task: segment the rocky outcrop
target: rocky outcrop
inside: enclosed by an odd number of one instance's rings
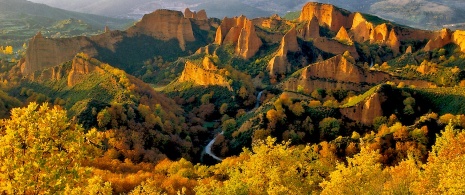
[[[318,19],[320,26],[328,26],[330,30],[336,32],[343,26],[350,29],[352,22],[349,16],[350,12],[336,7],[332,5],[312,2],[310,2],[303,6],[299,21],[303,22],[304,21],[308,21],[312,20],[314,16]]]
[[[357,91],[362,91],[373,85],[389,80],[391,78],[389,74],[382,72],[372,71],[366,70],[354,64],[341,55],[339,55],[327,60],[310,65],[300,71],[300,75],[295,77],[290,78],[282,84],[282,88],[285,90],[297,91],[298,86],[302,86],[307,90],[312,91],[319,88],[328,89],[340,88]]]
[[[386,43],[393,51],[394,55],[398,55],[400,52],[400,48],[401,44],[396,33],[394,29],[391,29],[390,34],[389,32],[389,37]]]
[[[314,14],[313,16],[306,24],[304,28],[299,31],[299,35],[305,40],[313,39],[321,37],[320,36],[320,28],[318,20]]]
[[[383,116],[382,104],[386,99],[382,93],[376,92],[364,100],[354,106],[349,107],[345,108],[341,108],[340,111],[343,116],[348,118],[354,121],[356,121],[360,122],[365,125],[372,125],[375,118],[378,117]]]
[[[282,39],[281,44],[277,53],[276,54],[270,61],[267,68],[270,72],[270,75],[275,76],[279,74],[282,74],[287,73],[292,70],[291,69],[291,64],[288,62],[287,57],[287,53],[290,52],[295,52],[300,51],[300,48],[297,41],[297,32],[294,27],[288,32],[286,33]]]
[[[143,34],[148,35],[155,38],[159,40],[167,41],[172,39],[176,39],[179,41],[179,45],[182,50],[186,50],[185,49],[186,42],[192,42],[196,40],[193,32],[192,25],[191,21],[183,16],[182,12],[169,10],[158,10],[152,13],[144,15],[141,21],[129,29],[127,30],[128,34],[133,36],[139,34]]]
[[[452,42],[452,34],[450,30],[448,29],[442,29],[442,30],[438,32],[438,36],[434,38],[429,40],[427,44],[425,45],[424,50],[426,51],[430,51],[443,47],[448,44]]]
[[[194,12],[196,11],[192,12],[189,8],[186,8],[184,13],[184,17],[186,18],[190,18],[198,20],[208,20],[207,14],[205,10],[201,10],[198,12]]]
[[[72,62],[72,66],[68,76],[68,86],[73,86],[78,83],[82,82],[86,77],[88,74],[95,71],[103,73],[102,69],[94,65],[90,64],[89,60],[84,58],[80,56],[76,56],[73,60]]]
[[[232,18],[224,18],[223,21],[217,30],[215,39],[215,43],[221,45],[226,44],[230,44],[235,46],[235,53],[245,59],[249,59],[256,54],[263,43],[255,31],[255,27],[252,22],[244,16]]]
[[[412,48],[411,44],[410,46],[408,46],[405,52],[405,54],[411,54],[413,49]]]
[[[313,40],[313,42],[314,46],[323,51],[329,53],[336,55],[338,55],[342,54],[346,51],[349,51],[351,55],[352,56],[356,59],[358,59],[359,55],[357,51],[356,52],[356,47],[353,45],[342,44],[342,43],[338,41],[333,39],[329,39],[324,37],[320,37]]]
[[[221,75],[217,69],[213,64],[213,63],[206,65],[204,64],[206,63],[210,63],[208,62],[209,60],[204,59],[202,67],[195,64],[189,61],[186,62],[185,67],[179,79],[177,80],[180,82],[192,82],[196,84],[196,85],[207,86],[216,85],[225,87],[229,89],[230,90],[232,90],[232,88],[228,82],[228,80],[225,76]],[[206,66],[209,69],[205,69]]]
[[[366,20],[363,16],[362,14],[357,12],[357,13],[354,14],[352,26],[350,30],[351,31],[353,35],[353,39],[357,42],[364,42],[370,40],[370,35],[373,28],[373,25]]]
[[[350,45],[354,44],[353,43],[352,39],[349,36],[345,28],[343,27],[341,27],[336,36],[335,39],[341,42],[346,43]]]
[[[24,63],[20,65],[22,75],[27,75],[35,72],[36,71],[41,70],[55,66],[72,59],[77,53],[83,51],[87,53],[92,56],[97,54],[97,52],[93,45],[92,41],[86,37],[79,37],[67,39],[51,39],[43,37],[40,32],[29,41],[29,47],[27,48]]]

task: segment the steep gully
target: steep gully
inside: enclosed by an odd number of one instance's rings
[[[223,135],[224,132],[222,132],[218,134],[209,142],[205,148],[205,153],[211,157],[219,161],[222,161],[223,159],[217,156],[213,153],[211,149],[213,144],[214,144],[219,135]],[[256,110],[260,105],[260,101],[263,91],[260,91],[257,96],[256,104],[254,108],[248,112],[252,112]]]

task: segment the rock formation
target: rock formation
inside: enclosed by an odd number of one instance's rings
[[[354,44],[353,43],[352,39],[349,36],[345,28],[341,26],[341,27],[336,36],[335,39],[341,42],[346,43],[350,45]]]
[[[350,30],[351,31],[353,35],[353,39],[358,42],[364,42],[370,40],[370,33],[373,28],[373,25],[366,20],[363,16],[362,14],[357,12],[357,13],[354,14],[352,26]]]
[[[77,53],[83,51],[90,55],[94,55],[98,52],[92,46],[92,42],[86,37],[79,37],[67,39],[51,39],[43,37],[40,32],[30,40],[29,45],[26,51],[25,61],[21,66],[21,72],[24,76],[32,73],[38,70],[41,70],[55,66],[72,59]]]
[[[207,65],[205,63],[209,63],[209,60],[204,59],[204,63],[202,66],[204,67],[201,67],[189,61],[186,62],[185,67],[178,81],[181,82],[192,82],[196,84],[197,85],[205,86],[216,85],[225,87],[229,89],[230,90],[232,90],[232,88],[228,82],[228,80],[225,76],[221,75],[217,69],[212,63]],[[209,67],[206,70],[205,67]]]
[[[205,10],[201,10],[198,12],[193,12],[188,8],[186,8],[184,13],[184,17],[186,18],[190,18],[198,20],[208,20],[207,14]]]
[[[255,27],[252,22],[244,16],[232,18],[224,18],[222,23],[218,28],[216,34],[215,43],[221,45],[226,44],[230,44],[235,46],[235,53],[245,59],[249,59],[256,54],[263,43],[262,42],[255,31]]]
[[[185,46],[186,42],[192,42],[196,40],[193,32],[192,25],[191,21],[183,16],[182,12],[169,10],[158,10],[150,14],[147,14],[143,16],[142,20],[132,27],[127,31],[129,35],[145,34],[160,40],[167,41],[172,39],[176,39],[179,41],[179,45],[181,49],[185,50]]]
[[[88,59],[85,59],[79,56],[76,56],[73,60],[72,62],[72,66],[68,76],[68,86],[73,86],[78,83],[82,82],[86,77],[88,74],[94,71],[101,72],[103,72],[103,70],[96,66],[89,63]]]
[[[389,37],[386,43],[393,51],[394,55],[396,55],[400,53],[400,48],[401,44],[395,31],[393,30],[395,29],[391,29],[390,34],[389,32]]]
[[[427,44],[425,45],[424,50],[426,51],[430,51],[439,48],[443,47],[448,44],[452,42],[452,34],[450,30],[448,29],[442,29],[442,30],[438,32],[438,36],[429,40]]]
[[[412,48],[411,44],[410,46],[408,46],[405,52],[405,54],[411,54],[413,49]]]
[[[299,34],[305,40],[313,39],[321,37],[320,36],[320,28],[319,23],[317,18],[313,14],[313,16],[308,22],[304,28],[304,29],[301,30]]]
[[[286,33],[282,39],[281,44],[277,53],[270,61],[267,68],[270,72],[270,75],[275,76],[279,74],[289,73],[288,72],[292,70],[291,69],[291,64],[288,62],[287,57],[287,53],[290,52],[295,52],[300,51],[300,48],[297,41],[297,32],[294,27],[288,32]]]
[[[372,125],[375,118],[378,117],[383,116],[383,111],[381,106],[384,101],[385,101],[386,97],[383,97],[382,93],[376,92],[371,95],[371,96],[364,100],[354,106],[346,108],[341,108],[340,111],[343,116],[348,118],[354,121],[356,121],[360,122],[365,125]]]
[[[329,39],[324,37],[320,37],[313,40],[313,42],[314,46],[323,51],[329,53],[336,55],[342,54],[346,51],[349,51],[351,55],[352,56],[356,59],[358,59],[359,55],[354,45],[348,45],[340,43],[340,42],[333,39]]]
[[[299,85],[310,91],[320,88],[324,89],[335,88],[341,88],[350,90],[359,91],[366,89],[371,86],[388,80],[390,79],[390,75],[384,72],[370,71],[364,69],[352,63],[341,55],[339,55],[327,60],[310,65],[303,69],[302,70],[300,76],[291,78],[282,84],[282,89],[287,90],[296,91]]]
[[[299,21],[308,21],[312,20],[314,16],[318,19],[320,26],[328,26],[330,30],[336,32],[343,26],[346,28],[350,28],[351,26],[350,12],[346,11],[347,10],[340,9],[332,5],[312,2],[310,2],[303,6]]]

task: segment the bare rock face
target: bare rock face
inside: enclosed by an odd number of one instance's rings
[[[298,85],[310,91],[320,88],[322,89],[341,88],[357,91],[361,91],[372,85],[386,81],[390,79],[390,75],[386,73],[366,70],[354,64],[341,55],[339,55],[327,60],[310,65],[303,69],[299,77],[290,78],[282,84],[282,88],[285,90],[297,91]]]
[[[270,75],[275,76],[279,74],[283,74],[288,72],[291,71],[290,63],[288,62],[287,57],[287,53],[290,52],[295,52],[300,51],[300,48],[297,41],[297,32],[295,28],[293,28],[288,32],[286,33],[282,39],[280,47],[277,53],[270,61],[267,68],[270,72]]]
[[[68,86],[73,86],[78,83],[79,83],[85,79],[88,74],[94,71],[102,72],[103,70],[98,67],[91,64],[90,64],[88,60],[78,56],[77,56],[73,59],[72,63],[72,67],[70,73],[69,71],[68,80]]]
[[[127,31],[129,35],[143,34],[148,35],[160,40],[167,41],[173,39],[177,39],[180,45],[179,45],[181,49],[185,50],[185,46],[186,42],[191,42],[195,41],[194,33],[193,33],[191,21],[187,18],[184,17],[182,13],[178,11],[166,10],[158,10],[150,14],[147,14],[143,16],[142,20],[132,27]]]
[[[244,16],[232,18],[224,18],[222,23],[218,28],[216,34],[215,43],[219,45],[226,44],[231,44],[235,46],[235,53],[245,59],[249,59],[256,54],[263,43],[262,42],[255,31],[255,27],[252,22]]]
[[[360,121],[362,124],[367,125],[372,125],[375,118],[378,117],[383,116],[383,111],[381,106],[384,101],[385,101],[386,97],[383,97],[382,93],[377,92],[373,94],[368,98],[354,106],[340,109],[341,114],[346,117],[354,121]]]
[[[413,49],[412,50],[412,46],[408,46],[408,47],[405,52],[405,54],[411,54]]]
[[[360,42],[362,42],[370,40],[370,33],[373,28],[373,25],[366,20],[363,16],[362,14],[357,12],[354,15],[352,26],[350,30],[353,33],[354,37],[353,37],[355,41]]]
[[[185,67],[178,81],[181,82],[193,82],[198,85],[204,86],[208,86],[215,85],[222,86],[227,88],[232,91],[232,88],[228,82],[227,78],[221,75],[218,71],[213,69],[207,70],[202,67],[196,65],[189,61],[187,61],[185,65]]]
[[[390,34],[389,32],[389,37],[386,44],[393,50],[395,56],[396,55],[400,53],[400,48],[401,44],[396,33],[394,29],[391,29]]]
[[[310,2],[303,6],[299,21],[310,21],[315,16],[318,20],[320,25],[328,26],[330,30],[336,32],[343,26],[346,28],[350,28],[352,23],[350,17],[349,18],[350,12],[335,7],[335,6],[328,4],[317,3],[313,2]]]
[[[207,14],[205,10],[201,10],[198,12],[194,12],[196,11],[192,12],[189,8],[186,8],[184,12],[184,17],[186,18],[190,18],[198,20],[208,20]]]
[[[92,42],[86,37],[78,37],[70,39],[52,39],[44,38],[40,32],[30,40],[29,45],[26,52],[25,60],[23,64],[21,64],[21,72],[24,76],[32,73],[38,70],[42,70],[48,68],[58,65],[73,58],[77,53],[83,51],[90,55],[94,55],[98,52],[92,47]]]
[[[452,34],[450,30],[448,29],[443,29],[436,34],[438,34],[437,37],[430,39],[423,49],[426,51],[430,51],[439,48],[443,47],[448,44],[452,42]]]
[[[310,21],[309,21],[301,32],[299,32],[300,35],[303,39],[307,40],[312,39],[319,38],[320,36],[319,32],[320,30],[319,22],[315,15],[313,15],[313,16]]]
[[[358,59],[359,55],[357,51],[356,52],[356,47],[353,45],[342,44],[342,43],[333,39],[330,39],[322,37],[320,38],[314,39],[313,43],[315,47],[316,47],[322,50],[322,51],[336,55],[342,54],[346,51],[349,51],[351,55],[352,56],[356,59]]]
[[[349,44],[353,44],[353,42],[351,38],[349,36],[345,28],[341,26],[341,27],[336,36],[335,39],[339,41],[348,43]]]

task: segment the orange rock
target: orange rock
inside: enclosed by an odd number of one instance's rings
[[[285,90],[296,91],[299,85],[310,91],[320,88],[323,89],[335,89],[341,88],[349,90],[360,91],[365,90],[371,86],[388,80],[391,78],[389,74],[382,72],[366,70],[354,64],[341,55],[339,55],[324,61],[315,63],[303,68],[299,77],[290,78],[283,83],[281,87]]]
[[[206,86],[216,85],[225,87],[229,89],[230,90],[232,90],[232,88],[228,82],[227,78],[219,74],[218,73],[217,71],[213,70],[206,70],[201,67],[194,64],[189,61],[187,61],[185,65],[185,67],[178,81],[181,82],[193,82],[197,85]]]
[[[341,108],[340,111],[342,115],[354,121],[360,121],[362,124],[367,125],[372,125],[375,118],[381,116],[383,116],[383,111],[381,106],[382,104],[387,98],[382,95],[378,92],[376,92],[369,97],[363,101],[354,106],[346,108]]]
[[[83,81],[88,74],[94,71],[104,71],[99,68],[89,63],[89,61],[80,57],[75,57],[72,62],[72,67],[70,73],[69,71],[68,80],[68,86],[73,86],[78,83],[82,81]]]
[[[411,54],[413,49],[412,50],[412,46],[408,46],[408,47],[405,52],[407,54]]]
[[[292,70],[291,69],[290,64],[287,59],[287,53],[290,52],[295,52],[300,51],[300,48],[297,41],[297,32],[295,28],[294,26],[293,28],[284,35],[282,39],[280,47],[278,51],[274,57],[272,58],[268,64],[267,69],[268,70],[270,71],[270,75],[277,76],[275,75],[287,73]]]
[[[393,50],[394,55],[398,55],[400,52],[400,48],[401,44],[394,29],[391,29],[390,34],[389,32],[389,37],[387,41],[387,45]]]
[[[30,40],[29,45],[26,51],[25,61],[20,67],[22,75],[27,75],[39,70],[41,70],[55,66],[72,59],[78,53],[82,51],[87,53],[92,56],[96,55],[97,53],[96,49],[93,47],[93,43],[86,37],[78,37],[66,39],[54,39],[44,38],[40,32]]]
[[[354,15],[352,26],[350,30],[353,34],[354,40],[358,42],[364,42],[370,40],[370,32],[372,31],[373,27],[374,26],[370,23],[366,21],[362,14],[357,12]]]
[[[194,12],[193,12],[188,8],[186,8],[184,12],[184,17],[187,18],[194,18]]]
[[[434,38],[430,39],[424,48],[425,51],[429,51],[443,47],[448,44],[452,42],[452,34],[450,30],[448,29],[443,29],[435,34],[437,34],[438,35]]]
[[[320,32],[320,28],[319,23],[317,18],[313,14],[313,16],[311,19],[300,33],[301,37],[306,40],[318,38],[320,37],[319,30]]]
[[[336,36],[335,39],[339,41],[348,43],[349,44],[353,44],[353,42],[351,38],[349,36],[345,28],[341,26],[341,27]]]
[[[313,16],[317,17],[320,25],[325,25],[329,27],[329,29],[335,32],[339,30],[343,26],[346,28],[350,28],[352,23],[349,16],[350,12],[336,7],[332,5],[313,2],[310,2],[303,6],[299,21],[308,21],[312,20]]]
[[[195,41],[195,39],[192,28],[192,24],[190,20],[184,17],[182,13],[178,11],[166,10],[158,10],[150,14],[147,14],[143,16],[142,20],[132,27],[127,30],[128,34],[131,36],[138,34],[145,34],[153,37],[160,40],[167,41],[172,39],[176,39],[179,41],[181,49],[185,49],[186,42],[191,42]]]
[[[340,42],[333,39],[329,39],[324,37],[319,37],[321,38],[315,38],[313,42],[314,46],[322,50],[322,51],[336,55],[342,54],[346,51],[349,51],[352,56],[356,59],[360,58],[359,57],[359,54],[358,54],[354,45],[348,45],[340,43]]]
[[[263,43],[262,42],[255,31],[255,27],[252,22],[244,16],[232,18],[224,18],[223,21],[217,30],[215,39],[215,43],[220,45],[225,44],[231,44],[236,46],[235,53],[245,59],[249,59],[256,54]]]

